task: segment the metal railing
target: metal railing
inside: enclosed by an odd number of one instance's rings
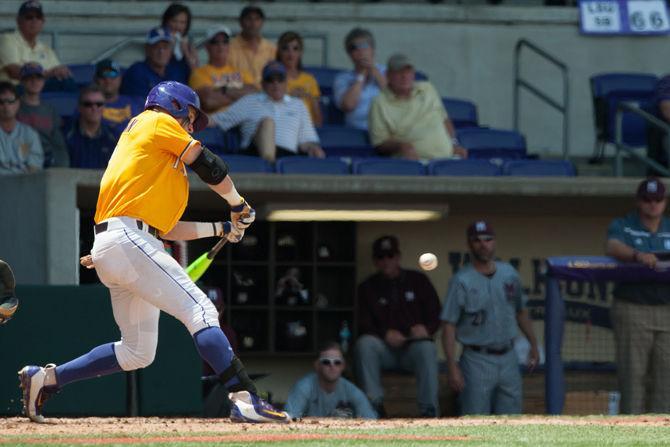
[[[80,61],[94,64],[106,58],[113,58],[114,55],[126,48],[133,45],[144,45],[145,41],[145,33],[140,34],[133,34],[103,50],[99,54],[87,61]],[[43,34],[48,35],[51,40],[53,49],[60,59],[61,36],[66,35],[106,36],[118,36],[117,32],[75,30],[71,31],[53,30],[44,30]],[[329,60],[329,38],[327,34],[323,33],[300,33],[304,40],[318,40],[320,45],[320,66],[328,66]],[[194,41],[196,48],[202,47],[206,40],[204,34],[195,34]],[[279,34],[268,33],[264,36],[274,41],[279,37]]]
[[[623,174],[623,163],[622,156],[624,152],[640,161],[663,176],[670,177],[670,170],[664,166],[644,155],[638,153],[634,147],[630,146],[623,142],[623,116],[624,112],[634,113],[644,119],[647,124],[663,131],[670,136],[670,125],[645,111],[631,103],[625,102],[619,102],[617,106],[615,118],[615,145],[616,149],[614,171],[615,177],[621,177]]]
[[[569,85],[568,70],[567,65],[544,50],[529,41],[525,39],[520,39],[515,46],[514,65],[514,95],[513,106],[514,128],[519,132],[520,92],[522,87],[550,106],[559,111],[562,115],[563,120],[562,133],[562,147],[563,159],[567,159],[569,150]],[[537,87],[521,77],[520,70],[520,60],[521,52],[523,48],[527,48],[551,63],[560,69],[563,81],[563,100],[562,104],[549,96]]]

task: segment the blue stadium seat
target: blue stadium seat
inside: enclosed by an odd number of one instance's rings
[[[332,96],[333,86],[334,80],[337,74],[344,70],[329,67],[317,66],[307,66],[303,69],[314,76],[321,90],[322,96]]]
[[[231,173],[267,173],[274,172],[272,165],[260,157],[244,155],[234,155],[223,155],[223,159],[228,165]]]
[[[340,126],[344,125],[345,119],[345,115],[335,104],[332,96],[321,96],[319,103],[323,119],[323,124],[327,126],[330,125]]]
[[[62,118],[68,118],[72,116],[76,113],[78,104],[78,92],[57,92],[43,92],[41,95],[41,99],[44,103],[51,104]]]
[[[328,156],[335,156],[366,157],[374,155],[374,150],[369,142],[367,131],[343,126],[326,126],[317,129],[321,145]]]
[[[361,175],[404,175],[408,176],[419,175],[425,175],[426,170],[424,165],[417,161],[391,158],[368,158],[354,161],[353,166],[353,173]]]
[[[604,73],[590,77],[590,84],[592,96],[595,130],[596,134],[596,143],[594,154],[597,158],[604,156],[605,144],[615,142],[615,117],[617,104],[622,101],[631,102],[641,105],[648,101],[651,97],[658,79],[656,75],[645,73]],[[623,141],[632,146],[642,146],[646,144],[646,125],[639,117],[629,113],[624,113],[623,132]]]
[[[457,136],[462,146],[468,149],[468,158],[490,159],[492,158],[511,159],[521,159],[526,157],[526,142],[524,136],[517,132],[512,130],[507,130],[484,128],[466,128],[457,130]]]
[[[502,174],[500,166],[487,160],[481,159],[464,159],[460,160],[454,159],[438,159],[431,161],[428,165],[428,174],[439,176],[497,176]]]
[[[290,156],[278,159],[276,163],[276,169],[278,173],[287,174],[315,174],[342,175],[350,173],[349,165],[338,158],[328,158],[322,159],[299,156]]]
[[[214,152],[220,153],[224,153],[226,151],[225,138],[225,133],[218,127],[208,127],[203,130],[199,132],[194,133],[193,137]]]
[[[562,160],[514,160],[506,162],[503,166],[503,175],[526,176],[576,176],[576,171],[574,166],[571,162]]]
[[[474,103],[466,100],[444,97],[443,96],[442,101],[444,106],[455,128],[478,127],[478,118],[477,109]]]
[[[76,84],[81,87],[89,84],[93,82],[95,71],[95,64],[69,64],[68,67],[73,74],[73,78]]]

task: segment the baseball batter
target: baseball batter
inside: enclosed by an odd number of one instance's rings
[[[495,260],[495,233],[486,221],[477,221],[467,228],[468,244],[473,262],[458,271],[451,280],[442,313],[443,327],[442,341],[447,361],[450,386],[460,394],[462,414],[519,414],[522,410],[522,382],[512,341],[517,335],[517,325],[528,339],[531,346],[528,361],[529,368],[537,366],[538,356],[537,343],[525,304],[520,279],[517,272],[510,264]],[[464,346],[459,365],[455,358],[455,339]]]
[[[121,340],[96,347],[82,356],[61,365],[26,366],[19,371],[25,414],[33,421],[43,423],[42,406],[51,393],[74,381],[143,368],[152,363],[157,346],[159,315],[162,309],[182,322],[193,337],[199,353],[218,375],[230,392],[233,420],[255,422],[288,422],[286,413],[277,411],[257,396],[255,388],[219,326],[217,311],[209,299],[190,279],[183,269],[164,249],[160,239],[183,240],[219,236],[237,243],[256,216],[254,211],[237,192],[224,161],[191,137],[191,133],[207,127],[207,117],[201,110],[198,96],[187,86],[171,80],[159,84],[150,91],[145,104],[145,111],[131,120],[122,134],[102,178],[95,216],[95,239],[91,254],[99,278],[110,290],[114,318],[121,332]],[[231,206],[231,222],[187,222],[179,220],[187,204],[189,189],[186,164]]]

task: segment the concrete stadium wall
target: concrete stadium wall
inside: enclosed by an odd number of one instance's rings
[[[471,99],[478,105],[482,124],[509,129],[512,125],[513,69],[513,48],[520,38],[527,38],[566,63],[570,71],[570,148],[573,155],[587,156],[591,153],[594,140],[593,124],[588,79],[593,74],[612,71],[640,71],[662,75],[668,71],[667,59],[670,51],[667,37],[586,37],[579,34],[577,8],[567,8],[464,5],[433,5],[425,3],[392,4],[328,3],[281,3],[262,4],[267,14],[266,32],[275,36],[289,28],[303,33],[322,34],[327,38],[328,64],[335,67],[349,67],[349,61],[342,47],[343,36],[355,25],[370,28],[376,36],[378,60],[383,62],[394,52],[401,51],[411,55],[418,68],[427,73],[442,95]],[[44,5],[47,16],[46,30],[58,30],[62,61],[70,63],[88,61],[105,48],[130,35],[140,36],[157,23],[166,4],[162,1],[127,2],[116,0],[92,3],[79,0],[45,0]],[[527,135],[530,149],[544,156],[560,155],[561,123],[557,112],[524,93],[522,103],[521,130]],[[210,24],[224,22],[236,32],[238,28],[236,18],[244,2],[193,2],[188,2],[194,14],[193,31],[198,37]],[[524,59],[523,75],[560,100],[561,81],[553,67],[528,54]],[[14,27],[14,17],[19,1],[0,2],[0,29]],[[307,44],[306,62],[312,64],[321,62],[321,41],[312,38]],[[119,54],[119,58],[125,65],[140,56],[141,45]],[[73,32],[109,33],[105,36],[67,34]]]

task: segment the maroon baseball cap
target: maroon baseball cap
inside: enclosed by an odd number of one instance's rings
[[[468,239],[472,239],[482,235],[491,236],[495,236],[495,232],[492,226],[487,222],[483,220],[479,220],[472,223],[467,229],[466,233]]]
[[[665,186],[661,180],[655,177],[651,177],[641,182],[638,187],[636,195],[637,199],[647,199],[660,200],[664,199],[666,194],[666,190]]]

